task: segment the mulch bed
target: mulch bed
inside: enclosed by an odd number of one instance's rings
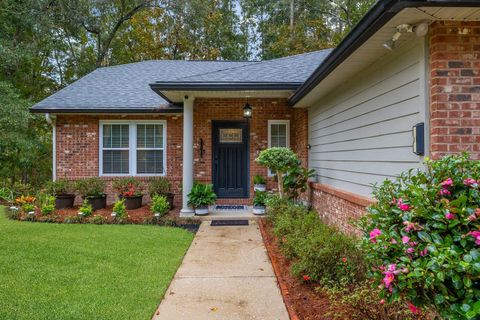
[[[302,282],[291,275],[290,270],[291,263],[283,256],[278,245],[277,240],[272,234],[269,222],[262,219],[259,223],[262,236],[275,272],[285,304],[291,320],[328,320],[333,319],[324,314],[328,312],[346,313],[344,310],[333,310],[333,309],[327,296],[318,291],[317,285]],[[344,319],[348,319],[347,314]]]

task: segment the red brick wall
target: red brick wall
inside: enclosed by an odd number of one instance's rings
[[[360,231],[352,226],[352,222],[357,220],[366,213],[366,207],[373,203],[372,199],[332,187],[324,184],[316,183],[310,183],[311,193],[311,205],[319,214],[320,218],[326,223],[337,228],[341,231],[350,234],[360,235]]]
[[[56,173],[58,178],[67,178],[73,180],[86,177],[98,176],[99,168],[99,141],[99,120],[109,120],[113,119],[126,120],[167,120],[167,177],[172,181],[174,189],[176,206],[181,206],[181,194],[179,190],[179,185],[182,180],[182,170],[183,152],[182,148],[183,132],[183,116],[128,116],[124,117],[109,115],[59,115],[56,120],[56,137],[57,141],[56,160]],[[307,137],[307,122],[306,109],[293,109],[287,106],[285,99],[250,99],[249,103],[253,106],[253,116],[250,122],[250,182],[255,174],[267,175],[266,168],[259,166],[254,161],[260,151],[268,146],[268,132],[267,121],[277,119],[290,120],[290,144],[294,150],[298,152],[306,165],[307,157],[306,149]],[[205,182],[211,182],[211,158],[212,154],[211,127],[212,120],[243,120],[243,107],[247,100],[242,99],[196,99],[194,107],[194,166],[195,180]],[[109,204],[115,200],[115,195],[111,188],[112,177],[103,177],[108,183],[107,191]],[[253,185],[251,185],[251,199],[222,200],[218,203],[236,203],[243,204],[250,203],[253,196]],[[199,143],[201,137],[204,141],[204,156],[200,158]],[[269,188],[276,188],[276,183],[270,179]],[[139,178],[145,180],[149,178]]]
[[[172,183],[176,206],[181,206],[181,195],[178,188],[182,178],[182,145],[183,135],[182,131],[183,123],[183,118],[177,115],[163,116],[126,116],[126,117],[107,115],[58,115],[56,121],[56,172],[57,178],[65,178],[74,180],[86,177],[98,176],[99,170],[99,121],[116,119],[121,120],[167,120],[167,177]],[[111,182],[116,178],[108,177],[103,177],[107,182],[108,203],[115,201],[115,194],[111,188]],[[145,181],[149,178],[139,178]],[[148,201],[148,196],[144,199]]]
[[[431,136],[430,145],[432,158],[437,159],[447,154],[469,151],[474,159],[480,159],[480,22],[437,21],[431,25],[429,42],[430,48],[430,69],[431,75],[430,100],[431,104],[430,115],[430,128]]]
[[[306,110],[288,108],[286,99],[249,99],[248,101],[253,109],[253,115],[250,122],[250,199],[222,199],[216,202],[221,203],[251,204],[253,193],[252,177],[257,174],[267,177],[267,169],[257,164],[255,160],[260,151],[268,147],[268,120],[290,120],[290,145],[295,152],[299,153],[304,160],[306,166],[307,123]],[[211,183],[212,173],[211,169],[212,159],[212,120],[243,120],[243,108],[247,100],[243,99],[202,99],[196,98],[194,105],[194,180]],[[199,142],[203,138],[205,154],[200,158]],[[269,189],[276,188],[276,183],[270,178],[268,184]]]

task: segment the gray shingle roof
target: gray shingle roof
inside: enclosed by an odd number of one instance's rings
[[[168,102],[161,97],[150,88],[149,84],[157,82],[191,82],[215,81],[222,82],[304,82],[330,51],[330,49],[260,62],[206,61],[153,60],[101,68],[94,71],[36,104],[30,109],[34,112],[100,112],[143,112],[159,110],[169,110]]]

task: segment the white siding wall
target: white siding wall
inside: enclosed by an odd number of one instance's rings
[[[309,143],[312,147],[309,153],[309,165],[316,170],[319,182],[363,195],[371,195],[371,184],[380,182],[387,178],[392,178],[399,173],[413,167],[420,167],[423,159],[412,152],[412,126],[419,122],[425,122],[426,99],[425,88],[425,60],[423,39],[417,39],[395,50],[363,71],[309,108]]]

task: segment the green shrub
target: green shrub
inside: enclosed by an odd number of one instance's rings
[[[35,211],[36,207],[33,203],[26,203],[22,205],[22,209],[24,213],[28,213],[34,211]]]
[[[84,199],[89,198],[101,197],[105,195],[104,193],[105,185],[106,187],[105,181],[97,177],[93,177],[87,178],[77,180],[75,185],[77,190]]]
[[[95,214],[97,215],[93,215],[89,220],[90,223],[96,224],[98,225],[105,224],[107,221],[105,217],[99,214]]]
[[[57,179],[59,180],[51,181],[47,182],[45,186],[45,192],[54,196],[70,194],[74,193],[74,189],[75,189],[71,181],[70,181],[66,179]]]
[[[194,183],[190,193],[188,195],[189,200],[188,201],[188,205],[192,206],[193,208],[197,208],[206,206],[214,204],[216,199],[216,195],[213,190],[213,184],[208,184]]]
[[[113,189],[119,193],[121,195],[125,197],[137,197],[142,196],[142,186],[141,182],[133,177],[126,177],[113,181],[112,185]]]
[[[170,208],[169,204],[166,197],[164,196],[158,195],[154,195],[152,199],[152,203],[150,209],[153,214],[159,213],[161,217],[162,216],[163,216],[169,212]]]
[[[4,201],[10,204],[12,204],[13,203],[15,199],[15,195],[13,189],[10,188],[5,186],[0,188],[0,200]]]
[[[278,199],[278,197],[270,197],[267,203],[269,207],[268,216],[273,225],[274,234],[278,237],[280,246],[286,257],[292,260],[292,273],[297,276],[305,276],[324,285],[344,285],[363,281],[365,274],[365,266],[362,252],[356,247],[356,239],[345,235],[322,223],[319,218],[317,212],[309,210],[303,206],[294,204],[286,200]]]
[[[93,211],[93,208],[89,201],[86,199],[85,199],[79,209],[79,212],[83,214],[84,217],[87,217],[91,215]]]
[[[278,181],[278,186],[281,198],[284,194],[283,187],[283,175],[291,168],[300,165],[300,162],[297,156],[291,149],[287,148],[273,147],[261,151],[256,161],[257,163],[268,168],[276,173]]]
[[[55,197],[50,195],[46,195],[41,203],[41,205],[40,209],[42,214],[44,215],[48,215],[54,212],[55,210]]]
[[[169,193],[171,189],[171,183],[167,178],[163,177],[158,177],[160,178],[151,179],[148,184],[148,187],[150,195],[154,195],[157,194],[161,195]]]
[[[125,203],[125,199],[121,199],[121,200],[116,201],[113,207],[113,212],[117,213],[116,214],[116,218],[119,219],[123,219],[127,218],[128,214]]]
[[[373,271],[371,275],[383,288],[382,293],[390,301],[408,300],[412,311],[417,311],[416,306],[435,306],[441,315],[449,319],[470,318],[480,318],[480,208],[480,195],[478,182],[480,178],[480,162],[469,160],[468,154],[458,156],[448,156],[438,161],[426,161],[426,171],[412,170],[403,174],[395,181],[387,181],[374,189],[374,195],[378,202],[368,208],[368,214],[361,224],[364,234],[363,244]]]
[[[308,184],[308,179],[315,175],[315,170],[301,167],[300,162],[298,165],[288,168],[283,179],[283,186],[285,194],[289,199],[296,201],[300,195],[307,190]]]

